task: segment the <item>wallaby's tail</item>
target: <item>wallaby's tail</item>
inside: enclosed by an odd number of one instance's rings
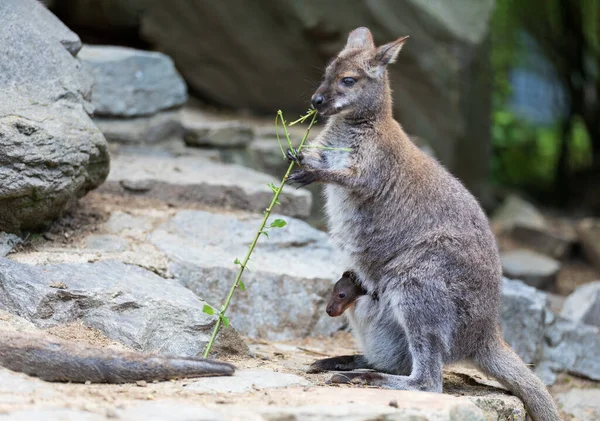
[[[172,357],[160,355],[148,355],[132,352],[122,352],[38,335],[4,331],[0,331],[0,365],[11,370],[38,377],[47,381],[70,382],[82,383],[88,381],[94,383],[127,383],[142,380],[149,381],[191,377],[212,376],[228,376],[234,373],[235,367],[231,364],[194,357]]]
[[[522,360],[503,340],[499,339],[478,351],[475,361],[480,368],[487,374],[491,375],[523,401],[531,418],[535,421],[562,421],[557,405],[544,384],[525,364]]]

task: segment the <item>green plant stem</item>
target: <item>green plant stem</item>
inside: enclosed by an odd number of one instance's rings
[[[234,293],[238,286],[247,264],[255,248],[259,238],[265,227],[268,219],[274,207],[278,203],[278,199],[295,164],[292,160],[289,166],[269,206],[266,210],[258,230],[251,243],[244,259],[240,264],[240,269],[239,269],[234,282],[227,296],[224,304],[220,310],[218,319],[217,319],[208,343],[204,351],[203,357],[207,358],[209,354],[220,328],[223,316],[228,308]],[[316,120],[317,112],[312,112],[312,119],[300,144],[297,150],[300,151],[308,137],[310,131]],[[280,111],[279,113],[286,136],[289,143],[289,134],[287,130],[285,121]],[[305,116],[297,121],[304,120],[309,116]]]

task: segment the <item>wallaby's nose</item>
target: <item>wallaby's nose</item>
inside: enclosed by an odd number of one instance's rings
[[[312,103],[315,108],[322,104],[324,102],[324,98],[323,95],[319,94],[315,94],[312,98]]]
[[[328,307],[326,310],[327,314],[330,315],[331,315],[331,314],[333,310],[331,307]]]

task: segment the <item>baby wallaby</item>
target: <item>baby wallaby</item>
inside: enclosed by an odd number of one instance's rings
[[[358,297],[366,294],[366,292],[357,281],[353,272],[347,270],[335,284],[328,304],[326,308],[327,314],[332,317],[336,317],[340,316],[350,307],[354,304]]]
[[[289,181],[303,185],[315,182],[324,183],[329,233],[345,264],[345,270],[353,270],[369,295],[376,293],[380,300],[361,298],[348,310],[354,334],[368,347],[378,345],[378,352],[365,352],[366,357],[340,361],[342,366],[351,369],[364,368],[365,361],[371,366],[379,367],[392,361],[409,367],[410,372],[391,367],[386,373],[349,372],[342,377],[333,376],[332,381],[356,380],[387,388],[442,392],[442,365],[465,360],[472,361],[522,399],[534,421],[558,421],[560,417],[557,407],[545,386],[503,340],[499,324],[502,272],[498,249],[485,214],[472,194],[441,165],[414,145],[392,115],[392,99],[387,66],[394,63],[408,37],[404,37],[377,47],[368,28],[358,28],[350,33],[345,47],[328,65],[322,82],[312,98],[312,103],[320,115],[329,117],[326,127],[311,143],[312,147],[289,155],[302,166],[289,176]],[[340,368],[333,359],[314,363],[316,369]],[[399,356],[395,361],[387,357],[392,353]]]

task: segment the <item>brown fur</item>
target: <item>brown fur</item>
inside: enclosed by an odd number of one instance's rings
[[[339,317],[349,308],[354,304],[358,297],[366,294],[365,290],[361,288],[357,281],[353,272],[345,272],[341,278],[335,283],[330,299],[326,308],[327,314],[332,317]]]

